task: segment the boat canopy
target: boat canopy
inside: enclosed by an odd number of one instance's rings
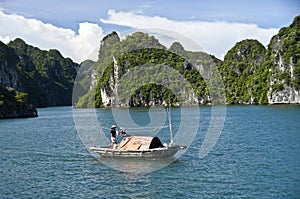
[[[135,136],[131,136],[131,137],[123,139],[120,144],[118,148],[121,150],[144,150],[158,148],[164,147],[164,145],[163,145],[158,137]]]

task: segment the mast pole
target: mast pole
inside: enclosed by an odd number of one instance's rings
[[[170,145],[174,144],[173,143],[173,140],[172,127],[171,112],[171,106],[169,103],[169,109],[168,114],[169,118],[169,122],[170,136]]]

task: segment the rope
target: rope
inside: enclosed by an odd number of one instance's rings
[[[96,147],[97,145],[98,138],[101,132],[102,131],[99,131],[96,137],[96,138],[94,146]]]

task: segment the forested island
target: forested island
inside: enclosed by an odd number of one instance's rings
[[[93,62],[85,63],[89,69],[84,71],[82,77],[78,77],[78,83],[82,85],[85,94],[76,101],[76,107],[110,107],[115,97],[113,92],[119,84],[119,82],[125,74],[132,70],[137,66],[156,65],[167,65],[182,74],[184,77],[192,86],[196,96],[192,95],[188,97],[195,103],[201,105],[211,104],[212,98],[210,91],[204,78],[205,74],[213,74],[213,69],[217,69],[223,84],[226,94],[226,104],[300,104],[300,98],[299,94],[300,84],[300,16],[297,16],[289,27],[282,28],[277,35],[273,36],[269,44],[266,49],[258,40],[248,39],[236,43],[228,52],[225,56],[224,62],[204,52],[194,52],[186,51],[180,43],[174,42],[168,49],[164,46],[154,37],[141,32],[137,32],[126,37],[127,38],[121,41],[117,33],[114,32],[106,36],[101,42],[99,53],[98,62]],[[169,99],[173,105],[177,104],[176,96],[171,94],[170,90],[160,85],[150,83],[141,87],[136,90],[127,104],[120,99],[116,106],[150,106],[154,104],[167,104]],[[128,88],[133,87],[134,82],[124,82]],[[212,82],[214,77],[209,77]],[[200,76],[199,72],[204,71]],[[183,104],[189,104],[187,101]]]
[[[87,60],[78,65],[69,58],[65,58],[56,50],[45,51],[27,44],[19,38],[7,44],[0,42],[0,118],[27,117],[34,117],[38,115],[35,107],[60,106],[91,107],[110,107],[112,103],[114,90],[124,75],[138,66],[151,66],[156,65],[159,71],[159,66],[167,65],[181,74],[190,84],[194,92],[183,105],[195,104],[200,105],[211,104],[213,97],[207,85],[207,81],[203,75],[213,73],[216,68],[224,86],[226,104],[300,104],[299,92],[300,86],[300,16],[296,16],[291,26],[282,28],[277,35],[273,36],[266,48],[258,40],[248,39],[236,43],[226,54],[223,61],[204,52],[187,52],[179,42],[175,42],[168,48],[162,45],[155,37],[143,32],[134,33],[121,40],[117,33],[113,32],[102,39],[99,50],[98,60],[95,62]],[[161,85],[150,82],[134,91],[128,104],[123,103],[120,95],[120,103],[116,106],[129,106],[136,107],[140,106],[163,105],[170,103],[178,106],[178,100],[175,94],[169,89]],[[127,81],[122,83],[129,88],[133,86],[134,82]],[[72,96],[74,82],[77,89],[76,96]],[[199,71],[206,71],[200,75]]]
[[[72,90],[74,81],[79,65],[75,63],[69,58],[65,58],[56,50],[45,51],[27,44],[21,39],[19,38],[7,44],[0,42],[0,118],[27,117],[37,116],[37,112],[36,107],[61,106],[67,106],[72,104]]]

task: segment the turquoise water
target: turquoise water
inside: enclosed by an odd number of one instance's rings
[[[111,168],[97,160],[89,153],[81,142],[76,130],[72,115],[72,107],[59,107],[39,109],[39,118],[0,120],[0,198],[159,198],[300,198],[300,106],[228,106],[225,123],[221,136],[214,148],[204,159],[199,158],[199,150],[210,120],[210,107],[200,107],[200,126],[196,137],[186,152],[177,160],[164,168],[147,173],[122,172]],[[135,109],[130,112],[133,119],[143,119],[137,122],[144,125],[150,122],[146,113],[148,109]],[[97,110],[98,119],[109,124],[114,122],[109,109]],[[173,109],[172,118],[175,133],[180,117],[179,109]],[[160,136],[165,143],[168,136],[163,132]],[[190,121],[195,118],[191,115]]]

